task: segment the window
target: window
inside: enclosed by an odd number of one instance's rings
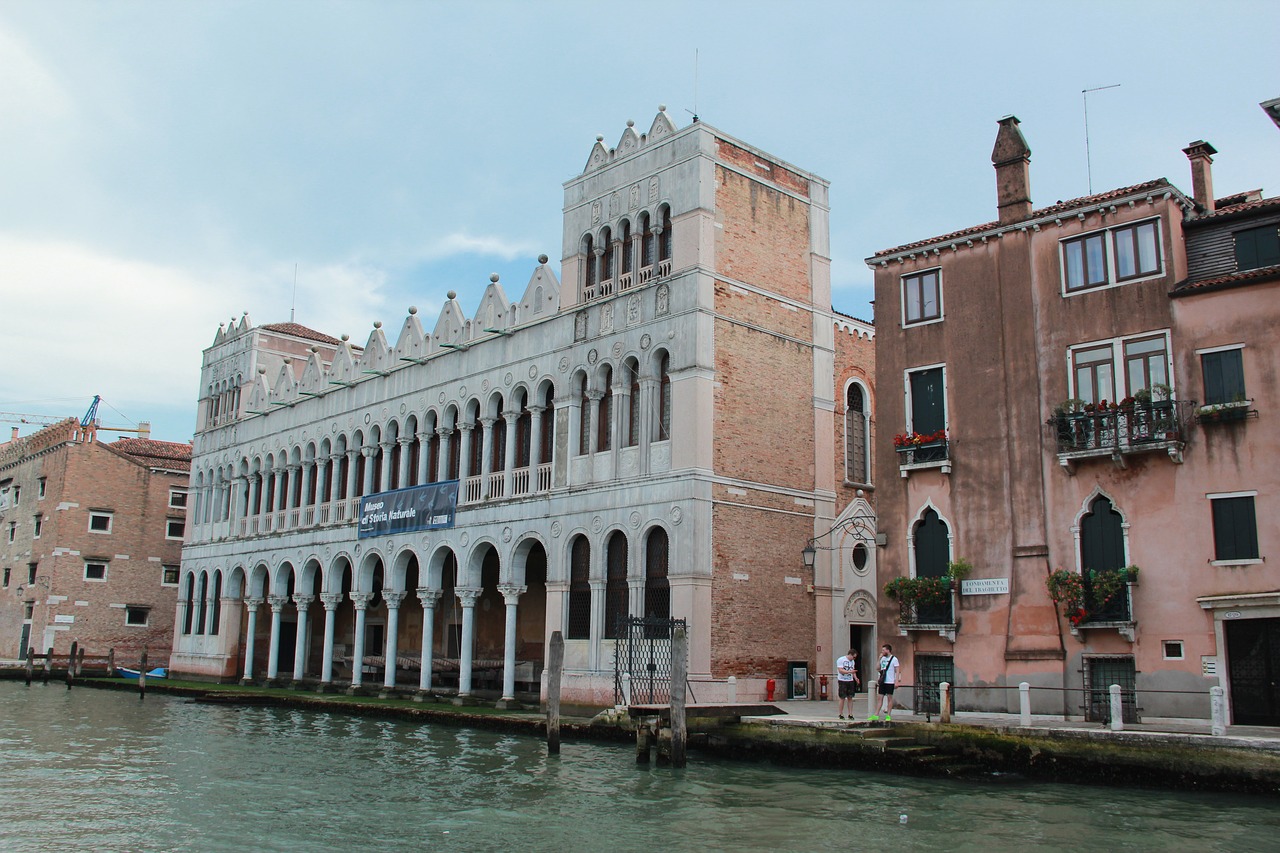
[[[129,626],[144,627],[148,625],[150,608],[145,606],[131,605],[126,605],[125,625]]]
[[[572,543],[571,553],[568,618],[565,639],[589,639],[591,618],[591,589],[589,580],[590,562],[590,546],[585,536],[578,535]]]
[[[946,428],[946,417],[944,383],[944,367],[939,366],[908,372],[908,430],[924,435],[931,435]]]
[[[1168,660],[1183,660],[1185,657],[1183,640],[1167,640],[1162,642],[1163,654],[1163,659]]]
[[[604,637],[615,639],[621,636],[621,621],[628,617],[628,545],[625,535],[620,532],[615,532],[609,538],[607,548],[606,588],[605,593],[606,623],[604,627]]]
[[[91,511],[89,521],[89,531],[99,533],[111,533],[113,516],[111,512],[97,512]]]
[[[1160,238],[1159,220],[1153,219],[1138,223],[1094,232],[1062,241],[1062,271],[1065,292],[1069,293],[1126,282],[1131,280],[1158,275],[1162,272],[1162,256]]]
[[[1087,403],[1097,404],[1103,401],[1118,402],[1122,397],[1134,395],[1143,390],[1151,391],[1161,385],[1167,391],[1171,367],[1167,332],[1159,332],[1072,347],[1068,353],[1071,375],[1071,396]]]
[[[33,524],[33,538],[40,538],[42,530],[42,523],[43,519],[41,514],[34,515]]]
[[[104,561],[86,561],[84,571],[84,580],[89,581],[106,581],[108,568],[108,563]]]
[[[1215,563],[1229,563],[1245,561],[1256,561],[1260,558],[1257,536],[1255,505],[1255,492],[1208,495],[1211,504],[1214,537]]]
[[[1204,388],[1204,405],[1217,405],[1234,402],[1243,402],[1247,399],[1244,379],[1242,359],[1242,347],[1204,352],[1200,353]]]
[[[5,567],[3,570],[3,587],[8,588],[10,584],[11,571],[11,567]]]
[[[15,484],[12,488],[12,498],[13,506],[17,507],[20,503],[20,499],[21,489],[20,485]]]
[[[9,506],[12,488],[10,479],[0,482],[0,509],[4,509]]]
[[[169,491],[169,501],[168,506],[171,508],[185,508],[187,505],[188,495],[187,490],[171,488]]]
[[[16,522],[10,522],[8,530],[8,542],[12,544],[15,540],[16,532]]]
[[[941,318],[940,269],[907,276],[902,278],[903,286],[904,325],[927,322]]]
[[[1280,264],[1280,226],[1273,224],[1241,231],[1235,233],[1235,254],[1238,272],[1276,265]]]
[[[46,478],[40,477],[37,482],[38,484],[38,499],[44,499],[46,495]]]
[[[28,563],[28,585],[36,583],[35,582],[37,574],[38,563]]]
[[[607,451],[612,449],[613,416],[613,408],[612,369],[606,365],[601,375],[602,393],[598,405],[596,447],[597,451]]]
[[[166,565],[162,567],[162,577],[161,582],[162,586],[177,586],[179,582],[179,567],[174,565]]]
[[[669,372],[670,360],[669,354],[663,352],[658,361],[659,383],[658,406],[658,414],[655,425],[657,434],[653,440],[660,441],[670,440],[671,431],[672,393],[670,376]]]
[[[846,394],[845,428],[846,450],[846,480],[857,483],[869,483],[868,446],[868,408],[863,387],[855,382],[849,385]]]
[[[182,540],[184,533],[185,523],[183,519],[179,518],[168,518],[166,524],[166,538],[172,540]]]
[[[665,619],[670,618],[670,588],[668,576],[669,541],[666,531],[661,528],[654,528],[647,537],[645,549],[645,571],[644,616]]]

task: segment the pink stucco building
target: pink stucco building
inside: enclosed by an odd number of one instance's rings
[[[1194,191],[1188,196],[1163,177],[1034,210],[1030,190],[1030,150],[1013,116],[1000,120],[994,151],[997,220],[879,252],[866,261],[876,274],[877,508],[885,545],[878,550],[879,583],[898,586],[898,601],[881,596],[880,635],[896,642],[909,683],[903,704],[936,708],[939,682],[954,683],[956,709],[1018,710],[1018,683],[1031,683],[1034,712],[1106,719],[1108,685],[1122,685],[1126,718],[1209,717],[1211,686],[1225,687],[1231,722],[1280,725],[1280,574],[1274,565],[1280,541],[1273,519],[1280,491],[1277,350],[1280,321],[1280,200],[1255,191],[1214,199],[1209,143],[1188,146]],[[920,580],[946,577],[954,560],[972,564],[966,580]]]

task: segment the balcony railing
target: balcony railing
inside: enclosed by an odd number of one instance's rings
[[[896,448],[901,476],[906,479],[913,470],[931,468],[940,469],[942,473],[949,474],[951,468],[950,441],[945,439],[919,444],[908,444]]]
[[[958,623],[955,616],[955,593],[953,589],[945,602],[900,601],[899,624],[900,633],[905,637],[909,631],[936,631],[942,636],[954,643]]]
[[[1061,413],[1050,419],[1047,424],[1054,430],[1060,463],[1066,468],[1076,459],[1110,455],[1119,467],[1125,467],[1124,455],[1164,450],[1176,462],[1181,462],[1181,452],[1185,442],[1186,427],[1195,405],[1194,401],[1166,400],[1092,411]]]
[[[1086,614],[1084,618],[1071,624],[1071,634],[1078,636],[1080,631],[1086,629],[1115,629],[1132,643],[1135,638],[1135,630],[1136,624],[1133,613],[1132,598],[1133,581],[1121,585],[1109,598],[1103,599],[1092,587],[1086,586],[1083,606]]]

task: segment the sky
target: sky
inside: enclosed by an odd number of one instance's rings
[[[397,329],[411,304],[431,323],[450,289],[470,313],[494,271],[517,300],[543,252],[559,270],[563,183],[581,172],[597,135],[616,145],[629,119],[646,131],[662,103],[679,127],[700,120],[830,181],[833,308],[872,320],[872,275],[863,260],[876,251],[996,218],[991,151],[1000,117],[1016,114],[1031,148],[1031,189],[1036,207],[1163,176],[1190,193],[1190,172],[1182,147],[1203,138],[1218,148],[1213,178],[1217,195],[1257,188],[1280,195],[1280,132],[1257,104],[1280,96],[1280,3],[1267,2],[858,2],[647,0],[639,5],[568,2],[389,2],[0,0],[0,440],[26,415],[81,417],[97,393],[104,427],[151,422],[155,439],[190,441],[194,427],[201,355],[221,324],[247,311],[256,324],[290,320],[363,344],[376,320]]]

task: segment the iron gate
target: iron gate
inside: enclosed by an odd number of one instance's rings
[[[672,662],[672,639],[675,627],[686,628],[686,620],[655,617],[628,617],[619,620],[615,653],[615,704],[664,704],[670,701]]]
[[[940,695],[940,684],[944,682],[955,685],[953,657],[937,655],[917,655],[915,662],[916,668],[915,679],[916,689],[915,694],[916,714],[936,715],[940,713],[941,702]],[[949,696],[950,711],[954,711],[954,689]]]
[[[1109,723],[1111,718],[1110,685],[1115,684],[1121,687],[1122,719],[1124,723],[1139,723],[1138,710],[1136,703],[1136,675],[1135,662],[1133,656],[1098,656],[1084,658],[1085,706],[1085,717],[1087,721]]]

